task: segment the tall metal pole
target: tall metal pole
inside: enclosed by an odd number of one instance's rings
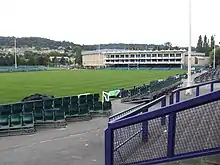
[[[16,46],[16,38],[15,36],[14,43],[14,59],[15,65],[15,69],[17,69],[17,59]]]
[[[189,0],[189,40],[188,55],[188,74],[187,87],[191,86],[192,84],[191,68],[191,0]],[[186,92],[186,94],[191,95],[192,95],[192,89],[187,89]]]
[[[100,47],[100,43],[99,45],[99,68],[101,65],[101,56]]]
[[[216,63],[216,55],[215,42],[215,34],[214,37],[214,54],[213,58],[214,56],[213,61],[213,69],[215,69]]]

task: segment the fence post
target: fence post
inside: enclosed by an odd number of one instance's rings
[[[144,121],[142,124],[142,140],[143,142],[147,142],[148,140],[148,121]],[[147,108],[145,112],[148,112],[148,108]]]
[[[200,94],[200,86],[197,86],[196,89],[196,96],[199,96]]]
[[[176,102],[177,104],[180,100],[180,90],[176,91]]]
[[[169,103],[170,105],[173,104],[174,100],[174,93],[172,92],[169,98]]]
[[[113,133],[111,129],[109,128],[108,127],[105,131],[105,165],[112,165],[113,163],[113,144],[112,144],[114,141],[113,137]]]
[[[213,92],[214,90],[214,83],[213,82],[209,85],[211,85],[211,87],[210,91]]]
[[[166,95],[161,101],[161,107],[165,107],[166,105]],[[166,116],[162,116],[161,119],[161,125],[166,125]]]
[[[175,142],[176,125],[176,112],[172,112],[169,116],[169,120],[168,131],[168,142],[167,151],[167,155],[168,157],[172,157],[174,156]]]

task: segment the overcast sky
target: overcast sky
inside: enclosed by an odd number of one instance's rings
[[[165,42],[170,41],[173,45],[188,46],[188,0],[0,0],[0,14],[1,18],[0,29],[0,36],[6,36],[27,37],[31,36],[44,37],[56,40],[65,40],[80,44],[118,43],[131,43],[162,44]],[[220,0],[192,0],[192,43],[195,47],[199,35],[209,35],[216,34],[217,40],[220,41],[220,11],[219,13]]]

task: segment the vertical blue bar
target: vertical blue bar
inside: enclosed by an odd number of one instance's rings
[[[108,127],[105,131],[105,165],[113,165],[113,144],[114,142],[112,130],[109,128]]]
[[[162,116],[161,119],[161,125],[166,125],[166,116]],[[166,97],[164,97],[161,101],[161,107],[165,107],[166,105]]]
[[[196,89],[196,96],[199,96],[200,94],[200,86],[197,86]]]
[[[173,95],[174,96],[173,92],[172,92],[169,99],[169,103],[170,105],[173,104],[174,100],[174,99]]]
[[[176,124],[176,114],[177,113],[173,112],[169,115],[169,119],[168,132],[168,141],[167,152],[167,156],[169,157],[173,157],[175,153],[174,154],[175,148],[175,140]]]
[[[211,87],[210,91],[213,92],[214,90],[214,83],[209,84],[211,85]]]
[[[124,96],[124,88],[121,88],[120,91],[120,97],[123,98]]]
[[[180,90],[179,90],[177,91],[176,92],[176,103],[180,102]]]
[[[142,140],[143,142],[147,142],[148,140],[148,121],[144,121],[142,124]],[[148,110],[147,108],[145,112],[148,112]]]

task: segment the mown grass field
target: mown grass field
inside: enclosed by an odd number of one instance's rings
[[[35,93],[40,93],[58,96],[77,95],[75,94],[87,93],[92,92],[90,93],[98,92],[100,93],[104,90],[114,89],[120,87],[128,86],[137,84],[148,83],[153,80],[161,79],[173,75],[177,73],[183,73],[183,70],[158,71],[142,70],[80,70],[68,70],[63,71],[55,71],[33,72],[9,73],[0,73],[0,103],[6,103],[19,102],[25,97]]]

